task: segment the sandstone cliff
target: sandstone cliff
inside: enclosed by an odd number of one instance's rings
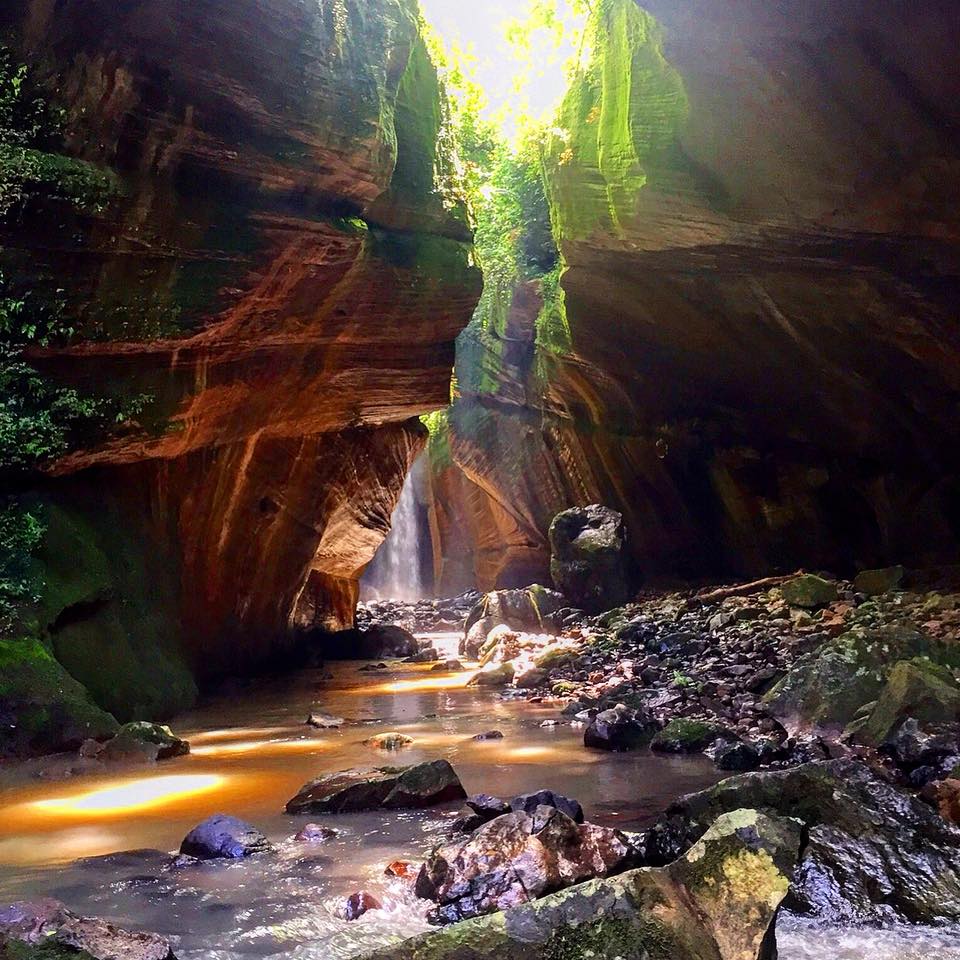
[[[960,534],[958,278],[960,274],[960,70],[960,14],[954,4],[811,0],[792,4],[714,0],[607,0],[595,6],[593,52],[572,84],[541,160],[554,229],[565,264],[559,297],[547,290],[547,310],[536,303],[537,284],[515,292],[506,323],[464,333],[457,361],[484,376],[457,376],[462,389],[436,457],[438,516],[465,514],[475,534],[469,552],[448,536],[437,551],[447,572],[472,566],[482,585],[517,582],[546,569],[546,530],[552,513],[572,503],[605,502],[625,513],[639,564],[649,574],[757,573],[801,564],[841,569],[893,559],[917,562],[955,557]],[[460,469],[455,478],[445,466],[444,452]]]
[[[144,412],[103,443],[82,446],[52,466],[33,491],[45,508],[44,587],[37,628],[72,675],[118,717],[165,714],[190,702],[195,679],[261,664],[287,649],[299,625],[351,623],[358,576],[384,537],[406,472],[426,438],[417,416],[447,401],[455,337],[469,319],[479,293],[479,274],[470,264],[470,234],[442,145],[443,99],[417,21],[416,0],[125,0],[11,1],[0,12],[0,25],[64,111],[69,151],[116,175],[119,194],[97,215],[19,220],[0,237],[5,274],[63,283],[78,334],[67,348],[34,350],[29,359],[45,376],[92,393],[145,398]]]

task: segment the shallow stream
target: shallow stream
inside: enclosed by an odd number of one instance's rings
[[[238,687],[174,721],[173,728],[193,745],[189,756],[148,766],[110,768],[93,761],[48,761],[0,770],[0,903],[42,894],[59,898],[76,911],[170,936],[181,960],[235,960],[281,954],[306,960],[340,960],[426,928],[422,908],[401,882],[385,877],[384,866],[396,860],[420,861],[431,845],[443,839],[458,805],[413,812],[384,812],[324,817],[322,823],[341,832],[335,840],[320,845],[289,842],[309,818],[285,815],[284,804],[308,779],[350,767],[448,757],[469,792],[505,796],[547,787],[580,800],[590,821],[630,829],[642,829],[676,796],[714,783],[719,774],[705,757],[675,758],[646,753],[610,754],[584,750],[581,731],[570,726],[542,727],[542,721],[557,718],[556,706],[503,701],[496,692],[465,687],[469,673],[434,673],[431,665],[405,665],[364,673],[355,662]],[[960,935],[950,931],[840,932],[789,920],[782,924],[782,960],[920,960],[960,960]],[[280,855],[173,870],[162,869],[160,851],[177,850],[183,837],[199,820],[221,811],[257,824],[280,848]],[[386,907],[349,924],[341,917],[345,898],[362,889],[376,895]],[[387,729],[402,732],[416,741],[398,753],[386,754],[363,741]],[[303,724],[311,710],[343,717],[349,722],[339,730],[316,730]],[[504,732],[503,740],[475,741],[473,735],[495,729]]]

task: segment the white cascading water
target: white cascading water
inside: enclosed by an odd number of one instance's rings
[[[379,598],[412,601],[421,599],[423,591],[423,581],[421,565],[419,507],[416,491],[419,473],[417,462],[406,478],[398,504],[392,516],[391,532],[378,552],[364,579],[365,593]]]

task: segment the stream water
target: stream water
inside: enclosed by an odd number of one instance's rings
[[[41,894],[59,898],[76,911],[170,936],[181,960],[224,960],[281,955],[308,960],[340,960],[426,929],[422,908],[402,882],[386,878],[383,866],[398,859],[415,861],[444,836],[457,805],[424,811],[323,817],[340,835],[327,844],[296,844],[290,839],[309,819],[283,814],[284,804],[306,780],[347,767],[448,757],[469,791],[508,796],[545,787],[579,798],[592,822],[640,829],[679,794],[711,785],[719,776],[707,758],[662,757],[648,753],[608,754],[584,750],[580,731],[568,726],[541,728],[542,720],[556,718],[555,706],[502,701],[496,693],[464,687],[469,674],[433,673],[431,666],[405,665],[364,673],[356,662],[276,680],[257,682],[212,699],[172,725],[193,744],[190,756],[147,766],[117,768],[73,760],[20,765],[0,771],[0,903]],[[279,855],[172,870],[163,868],[161,852],[175,850],[192,825],[219,811],[256,823],[279,846]],[[960,960],[960,943],[946,931],[836,933],[835,960]],[[824,929],[788,919],[782,926],[782,960],[824,959]],[[341,916],[345,898],[361,889],[376,895],[386,907],[349,924]],[[385,755],[363,741],[384,730],[399,730],[416,741],[400,753]],[[348,719],[340,730],[313,730],[302,722],[313,709]],[[503,740],[475,741],[473,735],[492,729],[503,731]]]

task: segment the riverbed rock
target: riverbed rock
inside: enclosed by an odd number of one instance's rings
[[[376,749],[391,751],[401,749],[414,743],[413,738],[398,732],[393,731],[379,734],[364,741],[365,745],[372,747]]]
[[[271,851],[272,847],[264,834],[257,828],[237,818],[227,815],[219,814],[210,817],[192,830],[183,841],[179,853],[203,860],[228,859],[238,859]]]
[[[877,747],[887,740],[905,719],[911,718],[921,723],[944,723],[960,720],[960,689],[951,671],[926,659],[917,658],[909,661],[900,661],[894,665],[872,711],[867,718],[851,725],[855,741]]]
[[[558,514],[551,523],[549,533],[551,552],[550,573],[556,588],[576,606],[590,612],[597,612],[619,606],[628,600],[631,593],[627,568],[626,531],[622,514],[597,504],[571,509]]]
[[[466,628],[465,635],[459,650],[460,654],[472,660],[478,660],[489,634],[498,624],[493,618],[484,616]]]
[[[514,812],[522,811],[532,815],[539,806],[548,806],[559,810],[578,824],[584,823],[585,819],[581,804],[576,800],[557,793],[551,790],[544,789],[535,792],[518,795],[510,801],[509,806]]]
[[[129,931],[105,920],[78,916],[58,901],[46,899],[31,902],[22,901],[0,909],[0,955],[7,955],[4,947],[12,942],[27,946],[27,950],[9,950],[10,958],[58,960],[60,956],[75,956],[79,960],[89,957],[95,960],[176,960],[169,941],[157,934]]]
[[[960,723],[953,723],[921,724],[911,717],[901,722],[880,746],[880,752],[891,758],[900,769],[909,772],[920,766],[930,766],[942,768],[944,773],[952,776],[960,753]]]
[[[468,840],[436,851],[423,866],[416,885],[417,896],[436,901],[439,905],[432,917],[443,923],[456,922],[526,902],[547,893],[592,877],[603,876],[624,868],[635,852],[624,835],[614,830],[590,824],[579,825],[555,807],[540,805],[529,812],[518,810],[495,819],[476,830]]]
[[[379,950],[365,960],[583,960],[592,956],[600,960],[754,960],[767,956],[768,932],[787,890],[801,842],[799,823],[788,819],[775,819],[753,810],[739,810],[721,817],[688,854],[667,868],[631,870],[617,877],[589,881],[491,916],[480,917]]]
[[[404,767],[359,768],[321,777],[305,785],[286,805],[287,812],[293,814],[309,813],[314,814],[356,812],[377,809],[417,809],[466,798],[467,794],[449,762],[445,760],[437,760]]]
[[[784,600],[791,606],[811,610],[823,607],[838,599],[838,591],[835,583],[813,574],[804,574],[786,582],[780,587]]]
[[[534,631],[543,632],[554,628],[553,614],[568,604],[563,595],[540,584],[534,584],[526,588],[491,591],[482,597],[471,611],[465,622],[465,632],[469,636],[475,624],[481,622],[488,623],[485,633],[500,625],[504,625],[518,631]]]
[[[508,685],[513,681],[515,674],[514,664],[509,660],[498,664],[489,664],[469,679],[467,686],[494,687],[500,687]]]
[[[780,815],[797,818],[805,824],[809,840],[792,886],[789,904],[793,910],[832,922],[858,924],[902,922],[917,923],[957,922],[960,918],[960,831],[919,798],[883,780],[862,763],[847,759],[806,764],[790,770],[751,773],[729,778],[711,789],[684,798],[670,807],[662,820],[682,820],[695,829],[702,829],[724,812],[746,805]]]
[[[108,762],[148,761],[163,760],[190,754],[189,743],[174,735],[169,726],[146,722],[131,722],[122,726],[115,737],[108,741],[97,754],[98,759]]]
[[[307,725],[320,729],[338,729],[343,726],[346,722],[344,718],[322,713],[311,713],[306,722]]]
[[[799,659],[783,679],[773,687],[763,699],[765,706],[791,730],[817,730],[838,734],[853,720],[860,707],[878,698],[890,670],[898,661],[928,656],[936,661],[950,654],[946,647],[912,625],[893,624],[874,628],[855,627]]]
[[[619,752],[638,749],[649,744],[660,728],[660,724],[650,715],[641,709],[635,710],[620,704],[615,707],[598,713],[589,723],[584,733],[584,745],[590,748]]]
[[[338,831],[331,828],[312,823],[307,823],[295,836],[293,841],[301,843],[325,843],[334,839],[339,835]]]
[[[901,566],[893,566],[888,568],[865,570],[858,573],[853,583],[854,590],[869,597],[881,595],[897,588],[905,577],[905,569]]]
[[[747,772],[756,769],[761,763],[761,753],[755,745],[742,741],[724,743],[716,748],[714,755],[714,760],[717,767],[721,770],[735,772]]]
[[[373,895],[365,891],[361,891],[350,896],[347,901],[344,910],[344,917],[349,922],[355,921],[368,912],[375,910],[382,910],[383,906],[380,900]]]

